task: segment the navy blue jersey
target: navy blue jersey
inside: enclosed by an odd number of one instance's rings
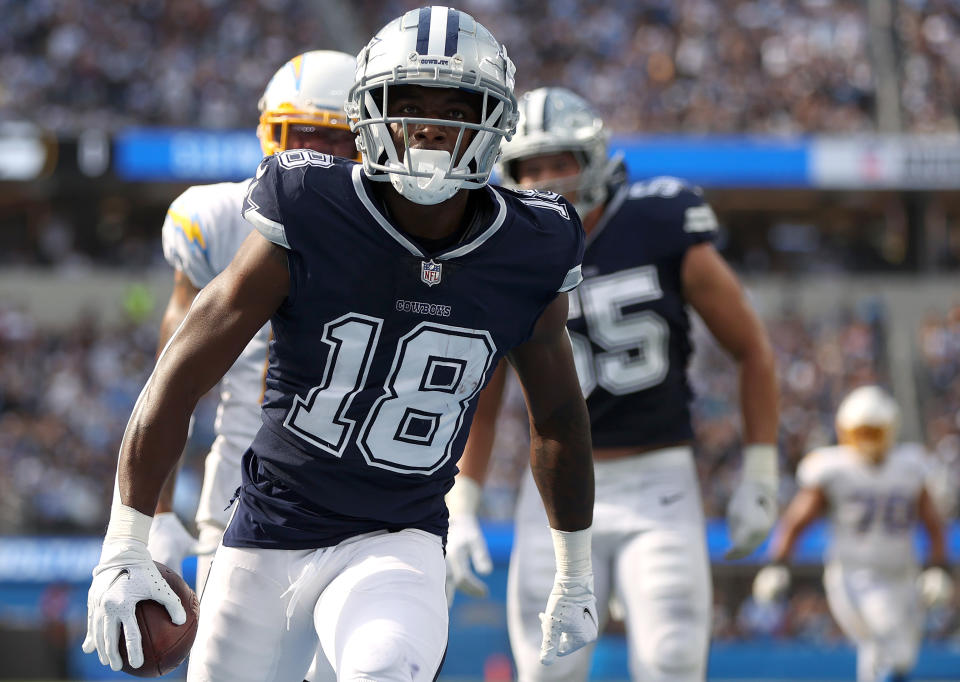
[[[356,534],[382,529],[417,528],[445,536],[447,517],[443,496],[452,485],[479,393],[502,355],[529,337],[540,314],[558,293],[578,285],[584,245],[583,231],[572,207],[556,194],[511,191],[489,187],[479,190],[490,207],[487,223],[473,226],[461,243],[429,255],[387,219],[360,165],[314,152],[292,150],[265,159],[249,189],[243,214],[265,237],[287,249],[290,274],[289,296],[271,319],[273,334],[263,407],[263,425],[245,457],[239,507],[224,537],[227,545],[290,548],[329,546]]]
[[[689,406],[692,396],[686,374],[691,349],[690,324],[681,285],[681,264],[688,247],[715,239],[717,226],[715,216],[698,191],[673,178],[659,178],[621,188],[611,200],[598,225],[589,235],[583,263],[584,282],[570,297],[569,326],[581,382],[589,409],[594,447],[646,447],[692,439]]]

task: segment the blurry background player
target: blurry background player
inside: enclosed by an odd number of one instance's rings
[[[263,160],[244,198],[244,216],[256,226],[227,268],[203,289],[168,343],[134,409],[121,446],[115,497],[99,563],[88,594],[88,632],[82,648],[118,670],[120,625],[132,663],[141,654],[135,603],[153,597],[179,622],[183,609],[158,574],[145,542],[161,487],[178,459],[195,401],[219,379],[268,319],[273,330],[261,428],[241,460],[241,490],[207,581],[187,679],[261,682],[299,680],[319,642],[341,681],[418,682],[435,679],[446,649],[448,616],[444,590],[443,538],[448,528],[444,495],[450,489],[479,393],[502,357],[510,357],[526,390],[534,432],[530,459],[550,520],[556,563],[554,587],[546,593],[541,658],[545,664],[596,639],[598,623],[589,549],[594,490],[588,418],[565,325],[568,292],[579,284],[584,235],[573,207],[560,196],[487,188],[502,139],[515,131],[514,67],[502,45],[469,15],[442,6],[407,12],[383,28],[360,53],[346,111],[360,137],[363,165],[310,150],[285,150]]]
[[[744,557],[763,541],[776,517],[778,399],[773,356],[764,328],[746,299],[734,274],[713,246],[717,224],[713,213],[697,191],[674,178],[658,178],[639,184],[610,186],[622,172],[617,159],[607,159],[607,136],[601,120],[581,97],[561,88],[540,88],[521,97],[518,132],[505,146],[499,167],[505,186],[550,189],[570,198],[582,217],[587,236],[583,284],[570,295],[569,330],[591,419],[596,481],[593,558],[602,628],[609,599],[616,593],[625,608],[632,677],[637,680],[691,681],[704,679],[710,624],[711,584],[701,499],[694,465],[689,405],[692,397],[685,372],[691,350],[688,304],[702,317],[710,331],[739,364],[744,449],[741,481],[730,502],[728,516],[733,545],[727,556]],[[508,586],[509,629],[520,680],[586,680],[592,646],[547,669],[536,664],[539,633],[538,611],[553,582],[548,526],[530,475],[521,486]],[[448,554],[450,583],[475,593],[483,589],[468,565],[472,556],[482,571],[490,567],[475,516],[491,444],[502,376],[483,394],[455,487],[448,496],[451,518]]]
[[[257,133],[265,156],[286,149],[305,148],[348,158],[358,158],[354,136],[342,107],[355,76],[356,64],[354,56],[332,51],[310,51],[294,58],[282,66],[270,81],[259,103],[261,115]],[[248,181],[191,186],[170,205],[162,230],[163,249],[166,259],[174,268],[174,287],[161,324],[157,352],[158,356],[186,315],[197,293],[228,265],[253,226],[240,215]],[[219,405],[215,425],[216,438],[206,458],[203,485],[196,517],[200,548],[209,552],[216,548],[230,514],[226,509],[240,481],[239,460],[261,425],[260,406],[263,396],[270,328],[267,324],[253,339],[221,381]],[[184,557],[197,551],[197,540],[191,537],[173,511],[172,502],[176,477],[174,472],[164,486],[151,529],[149,547],[154,559],[179,571]],[[201,593],[211,560],[209,554],[198,556],[197,591]]]
[[[197,552],[197,592],[201,595],[213,555],[229,518],[228,504],[240,483],[240,460],[260,426],[270,331],[269,323],[257,333],[222,379],[215,427],[216,437],[205,462],[205,472],[196,518],[199,540],[190,535],[172,509],[176,469],[163,488],[151,528],[148,546],[153,558],[180,572],[183,557]],[[270,81],[259,103],[261,114],[257,134],[265,156],[287,149],[305,148],[344,157],[359,159],[353,134],[342,107],[355,76],[356,58],[341,52],[317,50],[298,55],[281,67]],[[158,356],[186,315],[197,293],[228,265],[253,226],[240,215],[248,181],[191,186],[171,204],[162,231],[164,257],[175,268],[174,288],[161,323],[157,352]],[[318,681],[322,674],[312,669],[307,679]],[[315,662],[321,670],[327,666],[319,656]]]
[[[852,391],[841,403],[835,419],[839,445],[816,449],[803,458],[796,475],[801,488],[785,511],[770,552],[774,564],[764,568],[755,576],[754,599],[763,602],[781,597],[789,585],[789,571],[785,565],[801,532],[821,514],[829,514],[831,533],[823,579],[831,612],[840,626],[857,647],[857,682],[883,682],[906,679],[915,662],[923,631],[923,605],[943,604],[952,598],[953,586],[946,567],[944,528],[926,485],[926,455],[918,445],[896,444],[899,409],[891,396],[877,386],[863,386]],[[930,539],[929,567],[919,575],[913,536],[917,518],[924,527]]]

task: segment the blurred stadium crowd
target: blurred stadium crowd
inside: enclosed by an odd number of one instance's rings
[[[465,0],[457,5],[475,16],[506,44],[518,68],[519,91],[543,85],[565,85],[593,101],[613,131],[747,133],[864,132],[873,130],[876,81],[871,62],[867,3],[851,0],[659,0],[641,3],[624,0],[600,3],[535,0]],[[294,0],[136,0],[108,3],[91,0],[0,0],[0,73],[0,113],[55,129],[114,128],[127,124],[251,128],[257,120],[254,106],[268,78],[292,53],[324,47],[354,51],[386,21],[422,3],[405,0],[305,4]],[[909,0],[895,3],[892,37],[902,68],[903,131],[940,132],[960,130],[956,113],[960,79],[960,6],[949,0]]]

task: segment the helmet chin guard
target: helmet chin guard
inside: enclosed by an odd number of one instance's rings
[[[450,169],[451,155],[443,150],[418,149],[413,148],[406,151],[403,167],[405,172],[390,172],[389,176],[392,185],[400,195],[415,203],[425,205],[435,205],[452,197],[463,187],[463,181],[446,177]]]

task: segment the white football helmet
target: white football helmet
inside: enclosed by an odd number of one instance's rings
[[[466,13],[451,8],[434,6],[411,11],[385,25],[358,55],[356,76],[346,107],[354,131],[359,133],[358,146],[362,153],[365,173],[373,181],[390,181],[401,195],[418,204],[431,205],[450,199],[460,188],[475,189],[487,184],[498,155],[501,141],[513,134],[516,124],[516,100],[513,93],[515,68],[505,49],[488,30]],[[435,121],[428,119],[387,116],[390,86],[396,85],[459,88],[483,95],[480,122],[476,124],[444,119],[441,125],[460,129],[453,155],[443,151],[410,149],[407,138],[401,151],[396,148],[388,128],[391,123],[402,124],[406,139],[407,125]],[[460,154],[466,130],[475,131],[472,139]]]
[[[353,83],[356,67],[355,57],[338,51],[316,50],[298,55],[282,66],[270,80],[258,105],[261,113],[257,133],[264,155],[269,155],[287,149],[287,138],[290,125],[307,125],[349,130],[350,126],[343,107],[346,96]]]
[[[848,394],[840,404],[836,417],[836,426],[839,443],[853,448],[870,461],[876,463],[882,461],[896,439],[899,423],[899,409],[895,401],[886,391],[875,385],[860,386]]]
[[[513,188],[520,187],[515,171],[515,161],[560,152],[572,152],[580,164],[580,171],[576,176],[551,181],[548,186],[537,189],[549,189],[570,198],[575,194],[575,207],[582,219],[591,210],[606,200],[609,185],[618,169],[622,168],[621,155],[611,160],[607,156],[608,135],[601,118],[585,100],[569,90],[558,87],[542,87],[526,93],[519,99],[519,121],[516,134],[504,146],[497,169],[504,185]]]

